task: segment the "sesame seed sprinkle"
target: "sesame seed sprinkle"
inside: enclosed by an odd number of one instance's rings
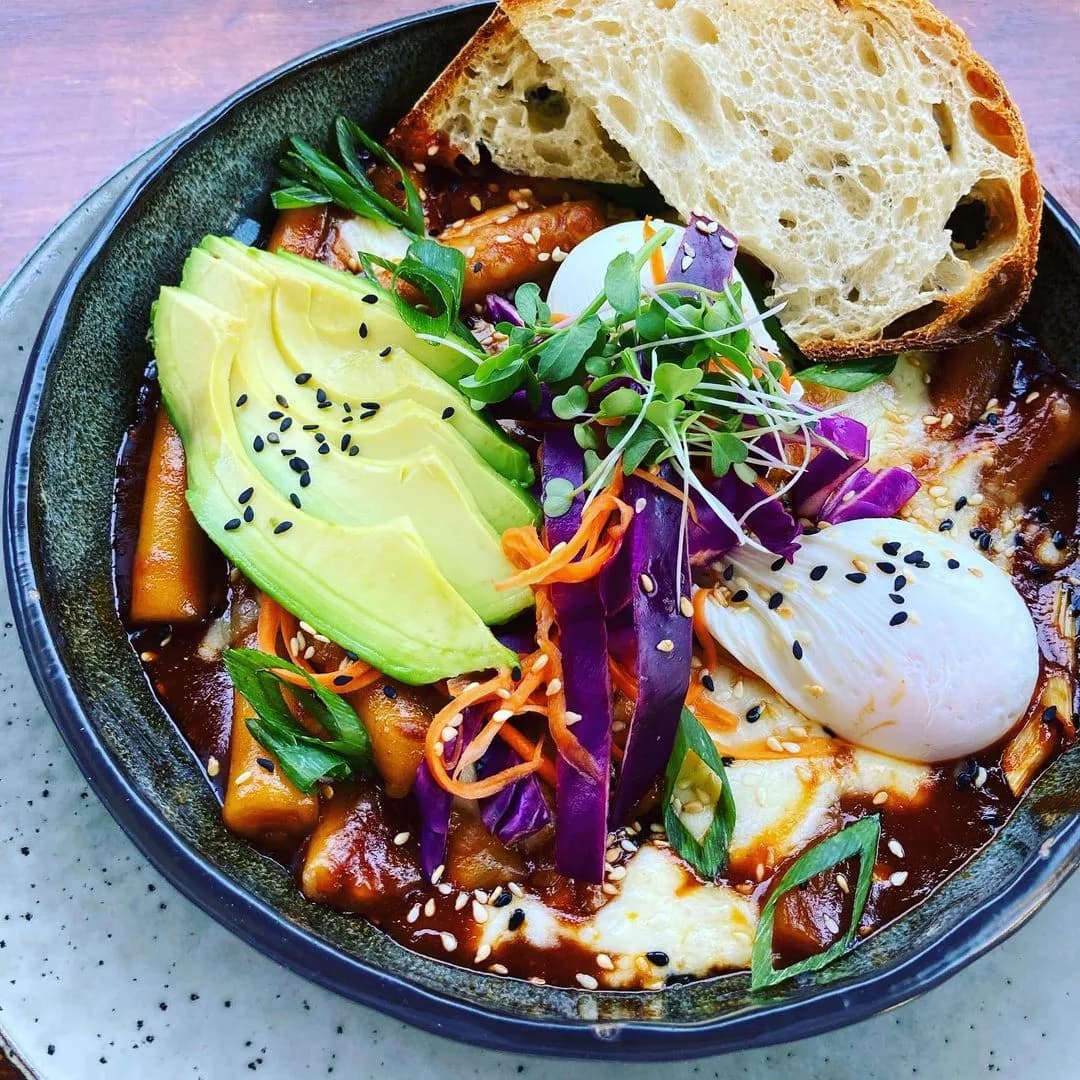
[[[598,989],[599,984],[597,979],[586,973],[579,972],[575,974],[575,979],[582,988],[589,990],[594,990]]]
[[[240,528],[242,521],[238,516],[225,522],[224,527],[225,531],[234,531]]]
[[[812,569],[809,576],[814,581],[819,581],[826,575],[828,568],[826,565],[818,565]]]
[[[647,595],[650,595],[655,592],[655,583],[651,576],[645,573],[642,573],[639,578],[641,590]]]
[[[246,404],[248,397],[247,393],[242,393],[236,400],[235,407],[239,408]]]
[[[888,841],[888,848],[891,853],[898,858],[905,858],[905,850],[900,842],[894,838],[893,838]]]
[[[851,582],[856,584],[860,584],[866,581],[866,574],[859,572],[849,573],[845,575],[846,579]]]
[[[296,375],[294,380],[297,385],[303,385],[309,381],[312,377],[311,373],[303,372]]]
[[[286,520],[279,523],[273,530],[274,534],[282,534],[288,531],[292,528],[293,524],[291,521]]]
[[[897,871],[890,874],[889,879],[890,884],[896,887],[901,887],[907,880],[910,874],[906,871]]]
[[[901,611],[896,613],[890,618],[889,623],[890,626],[895,627],[900,626],[908,620],[908,613],[904,611]]]
[[[238,497],[238,503],[242,505],[248,502],[254,493],[254,487],[249,487],[243,490]]]
[[[775,592],[770,597],[768,601],[768,608],[771,610],[776,610],[783,602],[783,594],[779,592]]]
[[[804,653],[801,643],[796,639],[792,645],[792,654],[797,661],[801,661],[803,659]]]

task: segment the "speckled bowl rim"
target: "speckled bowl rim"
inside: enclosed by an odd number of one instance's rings
[[[617,1060],[675,1060],[774,1044],[820,1034],[897,1006],[941,983],[1016,931],[1042,906],[1080,864],[1080,816],[1067,817],[1008,886],[920,952],[869,973],[826,986],[817,993],[726,1012],[708,1020],[686,1024],[633,1020],[608,1023],[566,1020],[538,1020],[482,1009],[386,972],[307,933],[204,860],[193,847],[180,839],[111,757],[73,690],[38,591],[28,510],[31,447],[48,369],[58,347],[69,309],[83,279],[115,229],[135,211],[143,195],[176,156],[241,103],[288,74],[318,64],[375,39],[457,11],[486,6],[488,0],[473,0],[388,23],[324,46],[276,68],[235,93],[163,144],[121,195],[71,267],[51,303],[29,359],[13,421],[4,492],[4,551],[6,576],[19,637],[35,683],[68,748],[97,796],[149,861],[183,893],[209,915],[264,954],[309,979],[351,999],[437,1034],[489,1048],[551,1056]],[[1061,231],[1069,246],[1080,252],[1080,230],[1053,196],[1047,195],[1045,227]]]

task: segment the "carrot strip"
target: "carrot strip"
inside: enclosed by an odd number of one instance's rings
[[[665,283],[667,279],[667,270],[664,260],[662,248],[658,247],[652,253],[650,257],[650,268],[654,284],[659,285]],[[646,243],[656,235],[656,230],[652,224],[652,217],[647,214],[643,226],[644,238]]]
[[[693,681],[685,702],[686,706],[695,716],[701,722],[712,729],[728,731],[737,729],[740,723],[740,717],[712,701],[705,693],[704,688],[700,682]]]
[[[714,670],[718,663],[718,654],[715,640],[710,633],[705,620],[705,604],[708,598],[710,590],[700,588],[694,595],[692,600],[693,612],[693,629],[702,651],[703,665],[706,671],[710,672]]]
[[[535,756],[537,748],[530,740],[508,722],[499,730],[499,736],[521,757],[525,760],[530,760]],[[556,772],[554,764],[546,758],[541,758],[541,763],[537,771],[541,778],[552,787],[556,787]]]

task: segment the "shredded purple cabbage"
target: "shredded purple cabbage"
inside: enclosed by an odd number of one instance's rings
[[[791,561],[799,547],[798,539],[802,532],[802,527],[781,500],[773,496],[762,483],[747,484],[732,471],[709,485],[710,492],[730,510],[735,517],[740,519],[746,514],[745,526],[766,549]],[[693,499],[699,522],[688,521],[687,526],[690,556],[695,565],[704,565],[715,561],[737,546],[736,535],[700,497]]]
[[[683,235],[678,252],[668,270],[667,282],[683,282],[700,286],[716,291],[722,291],[733,279],[737,246],[737,238],[715,220],[693,212],[690,217],[690,222]]]
[[[819,515],[820,520],[833,524],[860,519],[894,517],[918,490],[921,484],[909,471],[897,467],[888,467],[877,472],[863,467],[833,491]]]

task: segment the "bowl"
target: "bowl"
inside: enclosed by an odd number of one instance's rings
[[[678,1059],[795,1039],[856,1021],[925,992],[1007,936],[1044,903],[1080,860],[1080,753],[1065,753],[1043,774],[996,839],[919,907],[825,970],[813,986],[798,981],[751,994],[746,974],[726,975],[658,992],[592,992],[554,988],[465,970],[409,952],[365,920],[308,903],[287,871],[227,832],[201,766],[156,700],[117,614],[111,568],[111,523],[114,467],[148,357],[146,334],[149,307],[160,283],[176,281],[187,250],[210,231],[256,242],[270,220],[269,190],[284,137],[293,132],[321,142],[334,115],[345,113],[378,134],[404,113],[491,9],[475,2],[383,26],[318,50],[271,72],[218,106],[165,146],[127,189],[76,261],[49,309],[26,371],[11,439],[4,508],[6,570],[21,640],[41,695],[84,775],[115,818],[156,867],[207,913],[270,957],[336,992],[428,1030],[486,1047],[542,1054],[642,1061]],[[1037,283],[1024,319],[1061,362],[1080,368],[1080,233],[1056,202],[1048,197]]]

